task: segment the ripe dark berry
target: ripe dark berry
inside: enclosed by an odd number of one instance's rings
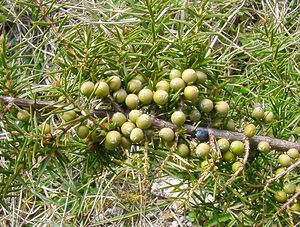
[[[98,97],[103,98],[108,96],[110,89],[107,83],[105,82],[102,81],[98,82],[95,86],[95,95]]]
[[[195,136],[198,141],[203,142],[208,141],[209,137],[208,131],[203,129],[196,129]]]
[[[186,118],[185,114],[181,111],[175,111],[171,116],[171,122],[176,125],[178,126],[182,126],[185,122]]]
[[[87,97],[91,97],[90,96],[93,92],[95,87],[94,83],[90,81],[86,81],[88,82],[85,82],[81,85],[80,90],[83,95]]]

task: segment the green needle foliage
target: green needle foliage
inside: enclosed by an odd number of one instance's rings
[[[278,202],[277,192],[284,189],[286,184],[300,185],[299,158],[292,159],[282,171],[286,173],[275,179],[279,166],[278,157],[283,152],[272,148],[268,153],[259,152],[245,139],[245,151],[239,158],[230,153],[235,160],[225,162],[217,144],[217,138],[210,134],[210,156],[198,158],[195,152],[198,142],[184,127],[175,131],[175,144],[170,144],[159,139],[159,132],[156,128],[144,131],[144,141],[124,150],[124,143],[131,140],[124,137],[117,148],[106,140],[107,131],[120,131],[120,127],[111,121],[110,113],[123,111],[126,115],[129,111],[125,103],[115,104],[111,86],[110,97],[96,99],[94,92],[88,97],[81,94],[80,87],[85,81],[110,83],[111,76],[116,76],[122,80],[122,88],[128,91],[128,82],[138,77],[144,86],[155,92],[155,85],[162,80],[169,82],[170,69],[182,71],[189,68],[205,73],[208,81],[197,85],[200,100],[206,98],[215,102],[226,101],[231,109],[226,117],[218,115],[214,110],[210,113],[201,112],[200,120],[195,123],[188,119],[189,114],[197,104],[183,99],[182,91],[169,91],[168,104],[160,106],[153,104],[139,108],[159,119],[169,121],[173,112],[179,110],[185,112],[189,125],[227,129],[228,122],[234,122],[236,131],[242,132],[246,123],[254,123],[257,135],[274,137],[299,143],[300,111],[299,42],[300,6],[297,1],[278,2],[262,1],[217,1],[213,0],[197,1],[170,0],[122,1],[115,0],[95,1],[59,1],[55,0],[37,1],[12,1],[2,0],[0,6],[0,96],[18,98],[19,102],[0,101],[0,187],[1,225],[29,225],[97,226],[102,225],[158,225],[169,226],[172,221],[183,217],[195,226],[288,226],[300,223],[299,212],[299,188],[293,193],[288,194],[285,202]],[[151,186],[163,176],[174,177],[177,183],[165,186],[175,194],[159,198],[151,192]],[[258,104],[275,115],[273,122],[265,124],[251,115],[254,107]],[[186,144],[190,154],[186,158],[177,150],[178,144]],[[89,132],[79,137],[77,129],[81,126],[87,126]],[[233,171],[233,165],[238,160],[242,166],[237,172]],[[28,115],[20,117],[20,110],[26,110]],[[178,204],[173,212],[169,211],[172,204]],[[28,105],[28,100],[32,101],[33,105]]]

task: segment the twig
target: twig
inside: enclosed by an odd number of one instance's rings
[[[290,166],[284,171],[280,173],[273,178],[269,179],[266,183],[266,184],[264,188],[264,192],[270,184],[275,181],[279,179],[288,173],[292,171],[298,166],[300,165],[300,157],[295,163]]]
[[[245,146],[245,154],[243,160],[242,166],[239,167],[239,168],[225,184],[225,188],[226,187],[231,184],[242,171],[245,167],[246,164],[248,160],[250,148],[249,143],[249,138],[245,138],[245,142],[244,140]]]
[[[26,99],[16,98],[4,96],[0,96],[0,103],[7,104],[13,103],[17,105],[31,107],[34,109],[50,108],[51,109],[59,108],[63,108],[67,105],[63,104],[57,104],[53,101],[34,101]],[[285,151],[289,149],[294,148],[300,150],[300,143],[297,143],[279,139],[269,137],[265,136],[255,136],[249,139],[250,147],[256,147],[260,141],[264,141],[268,142],[272,148],[281,151]],[[238,140],[243,142],[244,134],[242,133],[235,132],[217,129],[211,128],[200,128],[200,127],[196,129],[205,130],[210,130],[216,138],[225,138],[231,141]],[[152,124],[154,128],[159,128],[168,127],[174,130],[180,129],[175,125],[165,120],[159,119],[153,116],[152,117]],[[105,117],[114,113],[113,111],[107,110],[94,110],[90,112],[99,117]],[[186,124],[182,127],[185,128],[187,134],[194,136],[195,132],[194,125]]]

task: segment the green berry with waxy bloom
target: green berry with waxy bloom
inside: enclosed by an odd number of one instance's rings
[[[98,97],[103,98],[108,96],[110,89],[107,83],[102,81],[98,82],[95,86],[95,95]]]
[[[76,131],[78,137],[82,139],[86,138],[89,134],[89,132],[90,132],[88,127],[86,126],[81,125],[81,127],[80,125],[77,129],[77,133]]]
[[[166,105],[168,102],[169,96],[167,92],[163,90],[157,90],[156,92],[155,90],[153,97],[153,101],[158,105]]]
[[[278,175],[286,170],[286,168],[285,167],[281,167],[279,168],[275,171],[275,175]]]
[[[257,148],[260,152],[264,153],[268,153],[270,150],[270,145],[269,143],[265,141],[262,141],[258,143]]]
[[[128,91],[132,93],[138,93],[142,88],[142,82],[139,80],[134,79],[128,82]]]
[[[47,123],[43,123],[45,124],[41,124],[39,127],[39,130],[44,134],[50,134],[51,132],[51,126]]]
[[[196,122],[200,121],[201,117],[201,113],[198,111],[200,110],[194,109],[190,112],[189,117],[189,118],[192,122]]]
[[[223,158],[226,162],[230,162],[234,160],[235,158],[234,154],[230,151],[226,151],[225,154],[224,152],[222,156]]]
[[[199,89],[195,86],[191,85],[186,87],[185,86],[184,93],[183,91],[184,96],[187,100],[194,101],[198,99],[199,91]]]
[[[137,109],[134,109],[130,111],[128,115],[129,120],[134,123],[136,123],[137,118],[143,113],[141,111]]]
[[[189,85],[192,84],[197,81],[198,77],[196,73],[193,69],[187,69],[182,72],[182,76],[181,76],[185,83]]]
[[[233,120],[231,119],[229,119],[226,124],[226,129],[230,131],[235,131],[236,130],[236,126]]]
[[[218,101],[220,102],[216,102],[215,107],[214,107],[218,115],[219,114],[221,116],[227,116],[228,112],[229,112],[229,108],[230,108],[227,102],[223,101]]]
[[[64,112],[61,117],[62,117],[63,120],[67,122],[73,120],[77,117],[77,113],[73,110],[69,110],[65,112]]]
[[[107,83],[109,86],[110,90],[115,91],[120,89],[122,84],[121,81],[121,79],[117,76],[110,76],[112,77],[108,78]]]
[[[169,76],[170,80],[171,80],[175,78],[181,78],[182,74],[181,71],[180,71],[176,69],[172,69],[170,72]]]
[[[159,133],[159,137],[163,139],[164,141],[169,142],[174,141],[175,137],[175,135],[174,131],[170,128],[164,128],[160,129]]]
[[[130,122],[125,122],[121,127],[121,131],[124,136],[129,137],[130,137],[130,134],[133,129],[137,127],[136,126],[134,123]]]
[[[127,138],[122,136],[121,141],[121,146],[123,149],[128,150],[130,149],[132,144],[130,139]]]
[[[282,165],[280,166],[286,167],[290,166],[292,163],[292,159],[286,154],[281,154],[278,158],[278,162]]]
[[[95,87],[94,83],[90,81],[86,81],[88,82],[85,82],[81,85],[80,90],[83,95],[87,97],[91,97],[90,96],[93,92]]]
[[[155,88],[157,89],[155,90],[163,90],[167,92],[169,92],[170,86],[170,85],[167,81],[161,80],[163,81],[160,81],[157,83]]]
[[[245,151],[244,144],[240,141],[233,141],[230,146],[230,151],[231,149],[232,153],[238,156],[242,155]]]
[[[292,148],[287,151],[287,155],[293,159],[296,159],[300,157],[299,151],[297,149],[293,148]]]
[[[126,97],[125,102],[126,106],[130,109],[136,109],[138,106],[140,101],[139,100],[138,96],[135,94],[130,94]]]
[[[171,116],[171,122],[176,125],[178,126],[182,126],[185,122],[186,121],[186,117],[184,113],[185,112],[179,111],[175,111]]]
[[[209,99],[203,99],[200,103],[200,110],[206,113],[208,113],[212,111],[214,107],[213,102]]]
[[[188,156],[190,154],[190,150],[188,146],[185,144],[179,144],[177,147],[177,152],[180,156],[184,158]]]
[[[196,71],[197,79],[197,83],[200,84],[204,84],[205,83],[207,79],[207,75],[203,72],[199,71]]]
[[[21,110],[19,111],[18,111],[17,115],[17,119],[22,122],[27,123],[28,123],[30,119],[30,115],[28,111],[26,110]]]
[[[245,136],[249,137],[249,138],[254,136],[256,133],[256,128],[254,124],[247,124],[244,128],[244,132]]]
[[[136,121],[136,125],[137,127],[142,129],[144,130],[150,128],[152,124],[152,120],[150,116],[147,114],[143,114],[139,116]]]
[[[116,102],[120,104],[125,102],[127,96],[127,92],[123,89],[120,89],[118,90],[113,93],[113,97]]]
[[[275,199],[279,202],[282,203],[286,201],[287,199],[287,195],[285,191],[281,190],[277,191],[276,191],[274,195]]]
[[[135,128],[131,131],[130,136],[130,140],[135,143],[140,143],[144,138],[144,133],[142,129],[138,128]]]
[[[141,92],[138,93],[138,97],[142,104],[147,105],[151,104],[151,103],[153,100],[153,92],[149,89],[145,88],[139,91]]]
[[[230,146],[230,144],[228,140],[224,138],[222,138],[217,141],[217,142],[219,149],[223,152],[225,152],[229,150]]]
[[[179,78],[175,78],[170,81],[170,85],[171,89],[173,89],[175,91],[183,90],[184,89],[186,85],[183,79]]]
[[[251,116],[257,120],[261,120],[264,116],[264,111],[262,107],[259,106],[254,108],[252,113]]]
[[[121,127],[127,120],[127,117],[125,116],[126,115],[120,112],[115,112],[117,113],[114,113],[111,120],[115,123],[117,127]]]
[[[294,194],[296,191],[296,185],[292,183],[288,183],[284,184],[283,190],[288,194]]]
[[[298,212],[299,214],[300,210],[300,204],[298,203],[294,203],[290,208],[291,211],[294,212]]]
[[[232,166],[232,171],[235,172],[239,170],[242,165],[243,167],[243,163],[239,161],[237,161],[233,163]]]
[[[266,124],[271,123],[274,121],[274,116],[273,112],[269,111],[265,111],[267,112],[264,112],[264,121]]]
[[[119,145],[121,141],[121,134],[117,131],[109,131],[106,136],[105,141],[105,145],[106,149],[112,150],[113,149],[117,148]]]
[[[196,156],[200,158],[204,158],[208,156],[210,153],[210,146],[206,143],[201,143],[196,147],[195,152]]]

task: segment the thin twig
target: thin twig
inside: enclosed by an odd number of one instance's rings
[[[57,104],[53,101],[32,101],[32,100],[16,98],[4,96],[0,96],[0,103],[7,104],[11,103],[22,106],[31,107],[34,109],[51,108],[49,109],[61,108],[67,106],[64,104]],[[279,139],[269,137],[265,136],[255,136],[249,139],[250,147],[256,147],[260,141],[264,141],[268,142],[272,148],[281,151],[285,151],[289,149],[294,148],[300,151],[300,143],[297,143]],[[230,131],[211,128],[202,128],[198,127],[197,129],[204,130],[210,130],[216,138],[225,138],[231,141],[240,140],[238,141],[243,141],[244,137],[243,133],[234,132]],[[152,115],[152,124],[154,128],[159,128],[168,127],[174,130],[180,129],[175,125],[168,121],[157,118]],[[94,110],[90,112],[99,117],[105,117],[114,113],[113,111],[105,110]],[[187,134],[194,136],[195,132],[195,127],[189,124],[185,124],[182,128],[185,128]]]

